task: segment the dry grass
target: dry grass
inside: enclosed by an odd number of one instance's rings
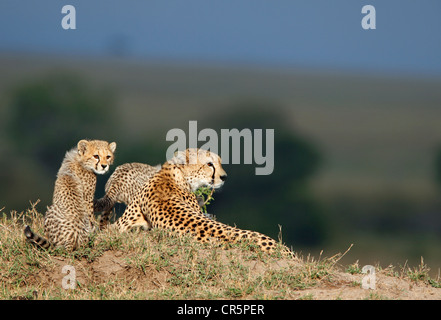
[[[200,244],[187,237],[178,236],[162,230],[137,231],[121,234],[111,231],[102,231],[93,235],[88,245],[81,249],[71,253],[59,249],[43,250],[37,249],[24,240],[23,225],[29,223],[36,232],[43,232],[43,215],[32,206],[23,213],[11,212],[8,216],[4,212],[0,222],[0,299],[441,299],[440,279],[431,279],[423,262],[420,268],[412,270],[403,266],[398,272],[392,266],[377,272],[377,290],[366,290],[361,287],[363,275],[357,263],[342,268],[338,262],[344,254],[338,254],[329,258],[298,257],[294,259],[285,259],[278,252],[271,256],[262,253],[249,243],[230,246],[227,250],[213,244]],[[75,267],[75,289],[64,289],[62,283],[67,274],[61,272],[64,265]]]

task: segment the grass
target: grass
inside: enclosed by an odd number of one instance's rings
[[[341,272],[338,263],[344,254],[338,254],[329,258],[299,257],[287,260],[278,251],[272,255],[262,253],[249,243],[229,245],[227,250],[215,244],[200,244],[188,237],[175,235],[167,231],[155,229],[147,232],[141,230],[121,234],[111,230],[101,231],[93,234],[88,245],[74,252],[67,252],[62,249],[41,250],[27,243],[23,234],[23,224],[29,224],[38,232],[43,232],[43,215],[35,209],[35,203],[27,211],[19,213],[14,211],[8,215],[3,212],[0,221],[0,299],[206,299],[321,299],[320,291],[340,286],[343,290],[360,290],[360,268],[357,262],[347,267],[345,272]],[[388,268],[379,272],[393,278],[405,279],[414,284],[419,284],[434,288],[440,288],[440,281],[429,278],[427,268],[423,263],[418,269],[402,268],[400,273]],[[72,265],[75,269],[76,289],[64,289],[62,285],[63,278],[69,275],[61,273],[64,265]],[[365,299],[384,299],[390,296],[382,292],[366,292]],[[346,282],[341,280],[342,273],[357,277]],[[344,299],[339,292],[333,299]]]

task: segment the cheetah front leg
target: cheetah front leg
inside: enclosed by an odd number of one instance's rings
[[[142,211],[140,206],[135,201],[128,205],[123,214],[113,225],[121,232],[123,232],[132,229],[133,227],[140,226],[144,229],[151,229],[152,227],[151,223],[147,217]]]

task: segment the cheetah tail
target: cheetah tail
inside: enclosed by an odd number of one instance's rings
[[[24,233],[26,237],[29,242],[38,246],[44,249],[48,249],[50,246],[50,242],[47,240],[34,233],[28,225],[26,225],[24,231]]]
[[[109,211],[113,208],[114,202],[108,195],[105,195],[105,196],[99,199],[94,199],[94,212],[105,212]]]

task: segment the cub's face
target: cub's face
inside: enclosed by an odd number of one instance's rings
[[[181,168],[188,183],[190,184],[192,191],[204,186],[215,188],[220,188],[224,183],[227,177],[227,174],[222,167],[221,162],[221,158],[216,154],[206,150],[200,149],[188,149],[184,151],[179,151],[175,153],[175,157],[171,160],[176,163],[181,164]]]
[[[114,154],[116,147],[116,143],[114,142],[108,143],[107,141],[97,140],[80,140],[77,146],[79,155],[84,167],[95,172],[97,174],[103,174],[109,171],[109,165],[113,164],[114,158]]]

